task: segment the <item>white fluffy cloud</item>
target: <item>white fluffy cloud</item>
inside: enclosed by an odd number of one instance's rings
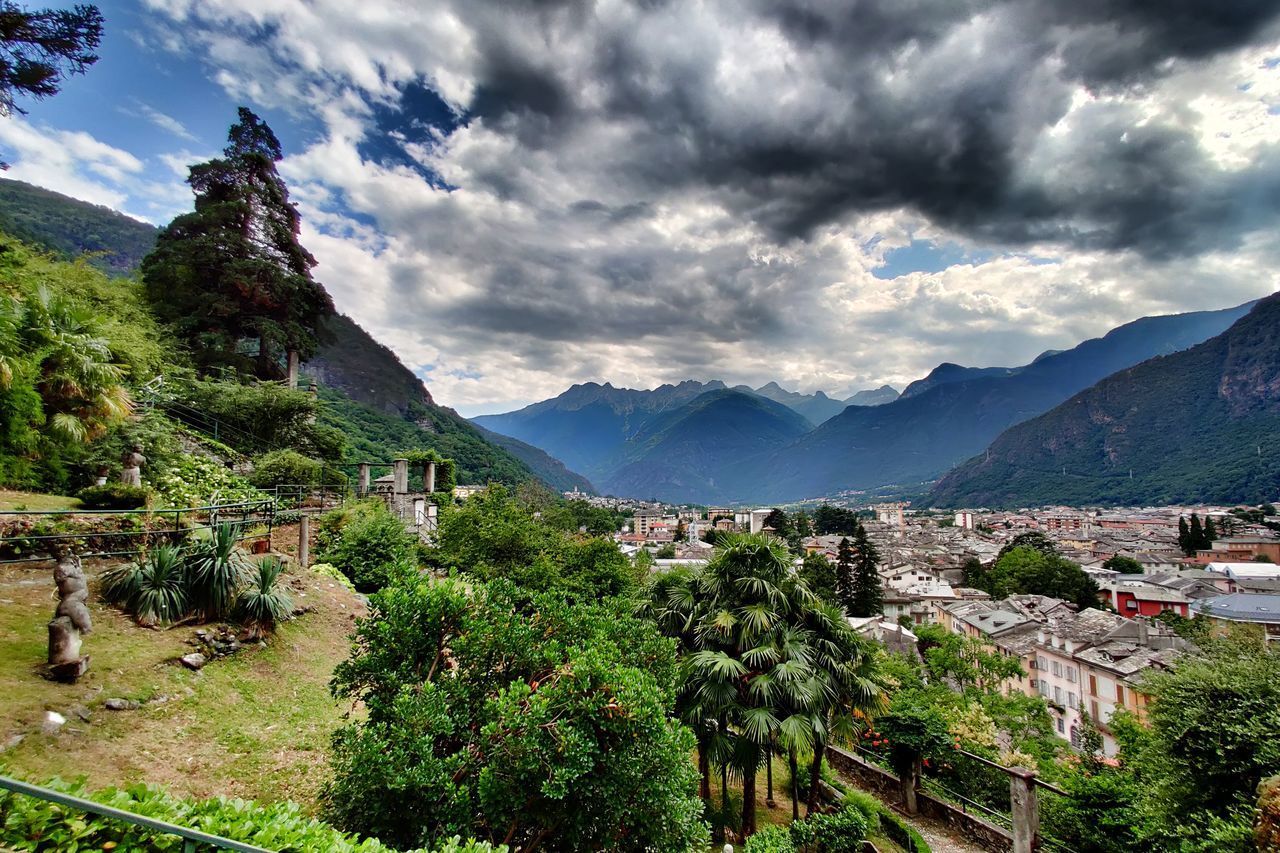
[[[844,393],[886,381],[903,384],[944,360],[977,365],[1023,363],[1044,349],[1065,347],[1144,314],[1226,306],[1276,290],[1276,250],[1267,236],[1280,212],[1280,79],[1275,15],[1241,8],[1223,27],[1203,25],[1204,6],[1171,0],[1187,14],[1115,12],[1107,3],[1006,2],[760,3],[529,3],[257,0],[146,0],[209,63],[211,76],[233,96],[319,121],[324,133],[283,167],[306,218],[305,239],[336,302],[421,372],[437,399],[471,413],[553,396],[571,382],[595,380],[642,386],[693,377]],[[961,248],[971,260],[886,281],[872,275],[887,253],[915,239]],[[63,177],[129,167],[100,153],[96,167],[62,161]],[[434,112],[409,96],[426,88],[443,99]]]

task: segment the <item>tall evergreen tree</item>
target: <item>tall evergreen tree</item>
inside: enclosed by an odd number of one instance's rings
[[[1190,546],[1187,552],[1188,556],[1192,556],[1196,551],[1205,547],[1205,535],[1198,514],[1192,513],[1189,529],[1189,540]]]
[[[882,614],[883,608],[883,590],[878,568],[879,556],[864,527],[859,523],[856,531],[853,545],[854,561],[852,600],[849,615],[857,617],[868,617]]]
[[[155,250],[142,261],[143,278],[157,314],[174,326],[191,348],[203,371],[224,365],[263,378],[280,378],[284,373],[284,359],[291,350],[304,359],[315,352],[319,320],[333,313],[331,298],[310,274],[316,261],[299,242],[300,217],[275,166],[282,157],[281,144],[266,123],[251,111],[241,107],[238,122],[231,126],[224,156],[191,167],[188,181],[195,194],[195,211],[175,218],[158,236]],[[256,344],[243,353],[245,339]]]
[[[26,112],[15,103],[16,96],[22,95],[39,99],[50,97],[58,92],[66,75],[83,73],[99,59],[95,52],[101,40],[104,19],[95,5],[77,5],[69,10],[50,9],[30,11],[9,0],[0,0],[0,116]]]
[[[1212,543],[1218,536],[1214,521],[1211,517],[1206,516],[1203,530],[1204,540],[1203,548],[1206,549],[1212,548]]]
[[[840,606],[848,616],[852,614],[855,601],[854,590],[854,551],[849,539],[845,536],[838,545],[835,573],[835,587],[836,597]]]
[[[1178,526],[1178,548],[1187,556],[1192,556],[1194,553],[1189,526],[1185,516],[1180,516]]]

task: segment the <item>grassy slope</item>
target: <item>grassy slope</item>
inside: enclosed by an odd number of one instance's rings
[[[364,613],[359,600],[331,581],[314,575],[293,576],[298,602],[317,609],[284,626],[267,648],[248,648],[231,658],[215,661],[196,674],[174,663],[176,657],[189,652],[194,625],[158,631],[139,628],[115,609],[91,600],[94,632],[85,638],[84,650],[91,658],[90,672],[76,685],[53,684],[36,674],[46,652],[46,623],[53,611],[51,569],[0,566],[0,692],[6,697],[0,717],[0,762],[12,774],[33,780],[86,775],[92,788],[138,781],[162,784],[176,794],[241,796],[269,800],[291,799],[312,807],[327,770],[326,758],[330,735],[346,710],[328,695],[327,685],[335,664],[346,657],[354,615]],[[40,724],[47,709],[63,714],[69,721],[56,735],[41,734]],[[113,712],[101,707],[112,696],[146,702],[139,710]],[[73,713],[76,705],[89,711],[88,724]]]

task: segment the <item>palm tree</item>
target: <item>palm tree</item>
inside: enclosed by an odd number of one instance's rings
[[[656,578],[638,611],[654,619],[663,633],[676,639],[682,656],[682,684],[676,713],[697,735],[703,798],[710,800],[710,769],[713,764],[741,779],[743,792],[742,837],[750,836],[756,827],[755,785],[758,769],[776,744],[786,750],[792,765],[793,816],[798,817],[796,753],[814,751],[817,773],[831,730],[852,725],[851,708],[874,706],[881,694],[871,651],[850,631],[839,610],[823,603],[791,571],[790,556],[777,540],[759,536],[729,536],[701,573],[675,572]]]
[[[50,431],[66,441],[81,442],[100,436],[109,424],[128,415],[132,409],[132,401],[122,383],[125,370],[114,362],[109,345],[98,333],[90,313],[42,287],[25,304],[19,335],[25,353],[37,366],[36,389],[42,400]]]

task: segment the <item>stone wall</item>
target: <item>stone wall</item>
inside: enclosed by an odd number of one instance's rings
[[[966,812],[954,804],[938,799],[923,791],[917,791],[917,799],[921,814],[946,824],[992,853],[1004,853],[1012,848],[1012,833],[977,816]],[[854,782],[857,786],[874,794],[884,802],[895,805],[901,802],[901,782],[897,775],[849,752],[831,746],[828,751],[828,762],[842,776]]]

